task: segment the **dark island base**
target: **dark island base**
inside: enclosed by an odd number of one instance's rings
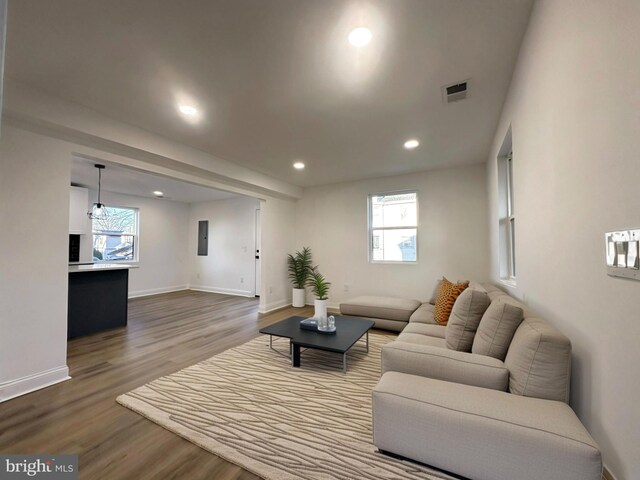
[[[85,272],[69,272],[68,317],[68,339],[109,329],[127,326],[128,290],[128,269],[120,269]]]

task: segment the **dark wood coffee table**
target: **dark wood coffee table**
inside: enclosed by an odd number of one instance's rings
[[[273,336],[289,338],[292,366],[300,368],[300,347],[327,351],[343,354],[343,373],[347,371],[347,351],[364,336],[366,337],[366,351],[369,351],[368,338],[368,332],[374,325],[373,321],[355,317],[334,316],[337,330],[335,334],[325,334],[315,331],[300,329],[299,322],[307,317],[294,316],[261,329],[260,333],[270,335],[269,347],[273,349],[272,342]]]

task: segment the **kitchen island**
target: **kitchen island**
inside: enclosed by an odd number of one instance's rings
[[[108,263],[97,263],[93,264],[77,264],[69,265],[68,312],[68,339],[115,328],[127,326],[128,292],[128,281],[129,269],[138,267],[130,264]]]

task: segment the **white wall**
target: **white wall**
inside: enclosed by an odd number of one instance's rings
[[[189,282],[189,272],[187,252],[188,236],[189,204],[165,199],[154,199],[102,191],[101,198],[106,205],[139,208],[139,249],[138,268],[129,270],[129,296],[132,297],[186,289]],[[89,206],[96,201],[96,191],[89,190]],[[86,236],[90,243],[92,237]]]
[[[0,143],[0,223],[2,230],[0,237],[0,401],[69,378],[66,363],[69,198],[69,174],[70,149],[67,144],[17,129],[5,122]]]
[[[604,234],[608,231],[640,226],[640,159],[640,93],[640,1],[620,0],[605,2],[541,0],[535,5],[487,165],[491,212],[491,264],[493,281],[499,281],[496,155],[510,123],[513,129],[517,287],[510,290],[566,333],[573,342],[574,359],[571,404],[603,450],[605,466],[620,480],[640,478],[640,388],[639,307],[640,282],[608,277],[605,270]]]
[[[485,173],[485,166],[478,165],[399,176],[358,181],[305,189],[303,197],[298,203],[296,213],[296,248],[311,246],[314,262],[332,284],[328,303],[334,307],[342,301],[361,295],[382,295],[429,300],[437,282],[443,275],[452,280],[467,279],[482,281],[488,279],[488,243]],[[418,192],[419,226],[418,233],[418,262],[414,264],[371,264],[368,259],[367,198],[369,194],[416,188]]]
[[[264,313],[291,304],[292,294],[287,272],[286,255],[292,251],[295,245],[296,217],[296,205],[293,201],[267,197],[260,202],[261,215],[262,247],[261,259],[262,265],[262,277],[261,281],[262,291],[260,295],[260,312]]]
[[[5,39],[7,12],[7,0],[0,0],[0,113],[2,112],[3,96],[4,61],[5,43]],[[2,123],[1,114],[0,116],[0,128]]]
[[[255,296],[255,213],[259,206],[259,201],[254,198],[245,197],[191,204],[190,209],[188,229],[188,255],[190,266],[190,284],[193,289],[248,296]],[[197,256],[198,234],[198,224],[199,220],[207,220],[209,229],[208,240],[208,256]]]

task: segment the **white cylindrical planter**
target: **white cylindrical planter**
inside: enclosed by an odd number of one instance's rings
[[[314,302],[315,311],[314,318],[318,320],[323,319],[327,320],[327,300],[321,300],[315,299]]]
[[[304,307],[306,303],[305,301],[306,291],[303,287],[302,289],[297,288],[293,288],[293,297],[292,306],[295,307],[299,308],[300,307]]]

